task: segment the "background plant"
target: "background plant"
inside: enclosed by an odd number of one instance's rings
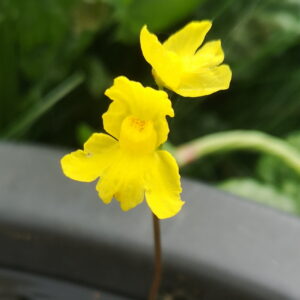
[[[226,59],[233,71],[233,80],[230,90],[199,99],[181,101],[174,94],[176,118],[171,121],[171,143],[177,145],[210,133],[241,129],[259,130],[284,139],[300,151],[300,98],[300,2],[295,0],[276,1],[272,0],[234,0],[216,1],[194,0],[130,0],[0,0],[0,135],[3,139],[18,140],[70,147],[78,147],[88,136],[92,127],[101,130],[100,115],[106,110],[109,102],[103,95],[103,91],[112,83],[112,78],[124,74],[133,79],[153,85],[149,67],[143,60],[138,41],[139,30],[145,23],[163,39],[189,21],[195,19],[213,19],[213,27],[207,39],[222,38]],[[299,182],[300,176],[277,159],[264,154],[245,152],[224,153],[206,157],[182,169],[182,174],[206,181],[247,197],[255,196],[255,200],[269,204],[293,213],[300,214]]]

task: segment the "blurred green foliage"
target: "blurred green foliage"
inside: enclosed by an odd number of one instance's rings
[[[219,186],[223,189],[232,192],[250,199],[253,199],[261,203],[275,207],[285,211],[300,215],[300,185],[299,183],[300,179],[299,175],[289,168],[283,163],[277,159],[268,155],[262,155],[257,161],[255,167],[255,175],[251,178],[234,178],[223,181]],[[300,151],[300,130],[289,135],[286,141]]]
[[[284,211],[291,213],[299,213],[296,201],[289,197],[285,194],[279,191],[272,185],[262,183],[252,178],[242,178],[240,179],[231,179],[227,180],[220,185],[221,188],[227,191],[232,192],[242,197],[251,199],[255,194],[255,200],[260,203],[271,206]]]
[[[149,67],[142,57],[138,41],[140,27],[145,23],[163,39],[189,21],[197,19],[211,19],[215,22],[207,40],[221,38],[226,56],[226,62],[232,66],[233,80],[230,90],[199,99],[184,100],[172,94],[177,118],[170,120],[171,131],[170,141],[176,145],[209,133],[233,129],[250,129],[260,130],[283,138],[288,137],[288,141],[300,149],[300,134],[296,133],[300,127],[300,2],[296,0],[227,0],[221,1],[187,0],[27,0],[0,0],[0,137],[75,147],[79,147],[93,129],[102,130],[100,117],[110,103],[102,94],[116,76],[122,75],[154,86]],[[213,183],[221,184],[223,188],[291,212],[300,213],[299,177],[275,159],[265,155],[245,154],[221,154],[198,162],[182,170],[183,174]]]

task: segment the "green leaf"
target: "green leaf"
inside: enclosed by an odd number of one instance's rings
[[[94,56],[88,58],[86,63],[87,67],[87,78],[86,83],[90,93],[94,97],[98,99],[101,94],[103,94],[104,90],[110,85],[113,80],[112,77],[104,65],[101,60]]]
[[[231,179],[224,182],[219,185],[220,188],[224,190],[245,198],[252,200],[265,205],[271,206],[280,210],[295,214],[299,214],[298,206],[295,200],[291,198],[277,190],[274,186],[261,183],[251,178],[245,178],[241,179]]]
[[[97,131],[95,129],[86,123],[81,123],[77,126],[76,131],[77,140],[79,145],[82,146],[93,133],[93,132]]]
[[[25,116],[30,115],[32,109],[38,112],[42,106],[46,109],[46,104],[37,102],[46,100],[41,97],[54,86],[63,81],[68,75],[76,72],[75,68],[82,65],[81,57],[96,35],[107,23],[111,12],[110,7],[102,1],[68,0],[28,0],[24,1],[8,0],[0,0],[0,38],[1,42],[0,53],[0,133],[4,134],[13,137],[16,132],[19,137]],[[12,127],[20,129],[16,131]]]
[[[155,31],[156,33],[170,26],[183,20],[198,6],[205,0],[162,0],[133,0],[129,1],[110,1],[115,4],[116,12],[116,19],[120,22],[117,35],[122,41],[127,42],[137,41],[140,30],[143,25],[147,24],[151,31]]]
[[[275,186],[282,193],[296,200],[299,209],[300,211],[300,176],[289,168],[288,168],[283,164],[272,157],[268,155],[263,155],[259,160],[256,168],[256,172],[259,178],[268,184]],[[300,132],[296,132],[289,135],[286,141],[300,151]]]
[[[16,41],[17,37],[17,33],[11,30],[14,25],[15,12],[12,8],[9,1],[2,0],[4,1],[0,1],[0,38],[1,42],[0,53],[0,124],[0,130],[4,128],[4,127],[18,109],[19,96],[20,96],[19,86],[18,53],[17,45]]]

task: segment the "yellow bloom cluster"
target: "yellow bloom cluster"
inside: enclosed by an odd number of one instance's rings
[[[84,150],[78,150],[64,156],[61,161],[62,170],[66,176],[74,180],[85,182],[89,182],[99,178],[96,189],[103,202],[107,204],[114,198],[119,201],[122,210],[126,211],[141,203],[145,197],[148,205],[153,213],[160,219],[172,217],[178,213],[184,203],[180,198],[181,189],[179,173],[177,163],[170,153],[158,149],[168,138],[169,129],[166,116],[174,117],[174,112],[170,101],[166,92],[143,86],[139,83],[120,76],[115,79],[113,86],[106,90],[105,95],[112,100],[108,110],[103,116],[104,129],[109,134],[99,133],[94,133],[84,145]],[[141,46],[145,59],[152,65],[154,77],[158,84],[166,87],[183,96],[196,97],[206,95],[228,87],[231,77],[231,73],[228,65],[220,65],[224,57],[219,41],[210,42],[198,49],[211,25],[207,20],[202,22],[192,22],[170,37],[164,44],[160,44],[157,38],[144,27],[141,31]]]

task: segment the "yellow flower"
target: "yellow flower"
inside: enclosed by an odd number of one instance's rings
[[[228,89],[231,79],[231,71],[228,65],[222,64],[224,57],[220,40],[213,41],[206,43],[200,48],[203,41],[212,24],[210,21],[193,21],[177,32],[169,37],[162,45],[156,36],[148,31],[146,25],[142,28],[140,36],[141,49],[146,60],[153,68],[153,74],[158,85],[164,86],[180,95],[187,97],[197,97],[211,94],[220,90]]]
[[[120,203],[121,208],[126,211],[141,203],[146,195],[147,203],[154,214],[161,219],[171,217],[178,213],[184,203],[180,198],[181,189],[178,168],[176,161],[167,151],[158,150],[159,146],[167,140],[169,129],[166,119],[167,115],[173,117],[174,113],[169,99],[165,92],[143,87],[140,83],[129,80],[122,76],[115,79],[113,86],[104,93],[113,101],[108,110],[103,116],[104,129],[110,134],[94,133],[84,145],[84,150],[78,150],[63,157],[61,163],[64,174],[72,179],[85,182],[89,182],[101,177],[96,186],[100,198],[108,205],[114,196]]]

